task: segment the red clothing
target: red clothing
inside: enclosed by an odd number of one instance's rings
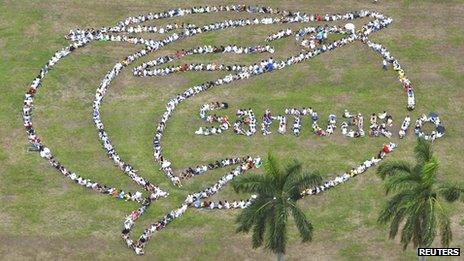
[[[187,64],[183,64],[180,69],[180,71],[187,71],[188,69],[188,65]]]
[[[390,152],[391,152],[391,150],[389,146],[385,144],[383,147],[383,152],[387,153],[386,154]]]
[[[131,214],[132,221],[133,220],[139,219],[138,218],[140,215],[141,214],[137,211],[133,211]]]

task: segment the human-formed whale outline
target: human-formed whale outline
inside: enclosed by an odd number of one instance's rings
[[[195,35],[211,31],[262,24],[324,22],[342,20],[351,20],[368,17],[373,19],[356,31],[344,30],[337,27],[326,27],[327,31],[345,34],[342,39],[303,52],[296,56],[291,56],[286,60],[276,61],[257,71],[244,67],[219,79],[194,86],[169,100],[164,113],[158,125],[153,141],[154,147],[161,147],[161,139],[168,120],[172,115],[175,108],[183,101],[211,88],[224,85],[237,80],[245,79],[277,70],[308,60],[323,53],[356,41],[361,41],[382,55],[388,62],[392,63],[404,88],[408,87],[408,109],[413,110],[415,105],[414,94],[411,85],[399,63],[393,56],[384,56],[378,49],[386,50],[383,46],[370,41],[368,37],[372,32],[383,29],[391,23],[392,19],[380,13],[364,10],[342,14],[328,14],[321,16],[264,7],[259,7],[240,5],[230,5],[173,9],[163,12],[127,18],[118,22],[116,26],[97,29],[72,31],[69,36],[71,44],[56,52],[34,80],[25,96],[23,111],[23,119],[30,143],[39,148],[39,153],[58,171],[78,184],[98,192],[118,198],[139,202],[141,206],[125,218],[122,236],[128,246],[138,254],[143,254],[143,250],[153,233],[162,229],[175,219],[180,216],[197,200],[207,198],[216,193],[231,180],[251,168],[258,162],[260,158],[240,158],[229,165],[238,165],[229,173],[225,175],[217,182],[201,191],[190,194],[178,209],[173,210],[159,221],[152,224],[144,231],[137,241],[131,240],[130,233],[136,221],[154,201],[160,197],[167,197],[168,193],[146,179],[138,175],[132,166],[122,160],[115,150],[105,129],[100,115],[100,106],[110,84],[122,70],[138,59],[158,50],[170,43]],[[119,62],[106,74],[97,90],[93,104],[93,119],[101,141],[109,156],[121,170],[146,191],[148,195],[138,192],[127,192],[86,179],[68,170],[53,156],[51,151],[44,144],[33,127],[32,120],[33,99],[44,77],[62,58],[96,40],[105,41],[123,41],[135,44],[141,43],[146,47],[128,56]],[[173,25],[169,23],[166,27],[145,26],[139,25],[144,22],[171,17],[175,17],[212,12],[239,12],[258,13],[275,16],[261,18],[228,20],[222,21],[220,27],[213,24],[198,27],[192,24]],[[180,186],[180,179],[174,173],[170,161],[163,157],[161,150],[154,149],[154,160],[160,165],[161,169],[174,185]],[[149,72],[151,68],[173,60],[171,59],[161,61],[159,58],[135,67],[132,72],[137,76],[157,76],[158,73]],[[180,33],[173,33],[162,40],[153,40],[130,36],[131,33],[146,32],[165,34],[176,29],[182,30]],[[299,38],[315,31],[315,27],[307,27],[299,30]],[[390,144],[390,149],[394,148],[396,144]],[[313,194],[302,191],[302,195]],[[130,35],[120,35],[125,32]],[[375,164],[382,159],[378,158]],[[370,165],[359,174],[365,171]]]

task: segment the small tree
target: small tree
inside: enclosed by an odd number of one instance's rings
[[[243,232],[248,233],[251,229],[253,230],[252,241],[252,247],[257,248],[263,245],[264,241],[266,248],[277,254],[277,259],[282,260],[286,250],[288,218],[290,214],[293,218],[300,235],[302,242],[312,241],[312,237],[313,227],[311,223],[299,208],[295,202],[302,197],[301,192],[305,189],[320,184],[322,180],[321,176],[316,173],[310,173],[302,171],[301,163],[295,160],[282,169],[280,167],[276,159],[269,154],[264,164],[264,174],[240,176],[231,184],[235,191],[255,194],[258,196],[252,204],[241,212],[236,221],[238,224],[237,232]]]
[[[448,247],[452,237],[452,233],[450,225],[450,219],[444,207],[443,200],[450,202],[454,202],[459,199],[464,191],[463,187],[442,182],[437,179],[439,164],[438,160],[433,154],[431,143],[420,138],[415,148],[415,153],[416,163],[414,164],[404,161],[386,162],[380,165],[377,170],[378,174],[385,182],[385,190],[388,195],[390,192],[395,193],[381,211],[378,220],[382,224],[390,223],[390,231],[389,235],[390,239],[395,238],[401,225],[401,241],[404,251],[411,241],[414,247],[430,247],[436,236],[439,230],[442,247]]]

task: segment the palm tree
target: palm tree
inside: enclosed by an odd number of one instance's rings
[[[431,143],[420,138],[415,148],[415,153],[416,163],[414,164],[404,161],[385,162],[378,167],[377,171],[379,175],[385,182],[385,188],[387,195],[391,192],[395,193],[380,212],[378,222],[382,224],[390,223],[390,231],[389,235],[390,239],[395,238],[401,225],[401,241],[404,251],[411,241],[414,247],[430,247],[439,231],[441,239],[441,243],[444,247],[448,247],[452,237],[452,233],[450,225],[450,219],[445,209],[443,201],[454,202],[459,199],[464,191],[462,187],[439,181],[437,178],[439,163],[437,159],[433,154]]]
[[[316,173],[303,172],[301,164],[295,160],[282,169],[276,160],[273,156],[269,155],[264,163],[264,174],[240,176],[231,184],[235,191],[256,194],[257,197],[252,204],[241,212],[236,221],[238,223],[237,232],[248,232],[252,229],[253,233],[252,238],[252,247],[257,248],[263,245],[264,241],[266,248],[277,254],[277,259],[282,260],[286,250],[288,217],[292,215],[301,238],[303,242],[311,241],[312,237],[313,227],[311,223],[297,205],[296,201],[302,197],[301,192],[306,188],[320,184],[322,180],[321,176]]]

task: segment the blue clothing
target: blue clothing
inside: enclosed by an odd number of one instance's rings
[[[274,65],[272,63],[268,63],[266,66],[266,68],[268,71],[272,71],[274,69]]]

